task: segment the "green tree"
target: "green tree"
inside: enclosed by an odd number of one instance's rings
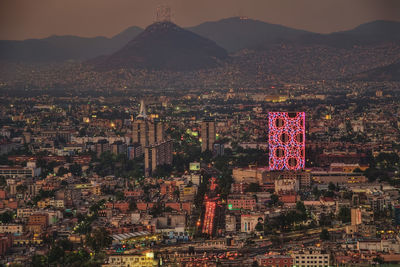
[[[351,221],[351,210],[347,207],[340,207],[338,215],[339,220],[343,221],[341,222],[343,223],[347,223]]]
[[[335,183],[334,185],[331,181],[328,186],[328,189],[331,191],[336,191],[336,188]]]
[[[21,194],[25,192],[27,190],[27,186],[25,184],[21,184],[16,187],[16,191]]]
[[[71,165],[69,171],[70,171],[72,175],[77,176],[82,176],[82,168],[79,164],[75,163]]]
[[[279,201],[279,196],[275,194],[271,195],[271,203],[272,205],[276,205]]]
[[[107,230],[104,228],[96,228],[90,233],[86,236],[85,244],[97,253],[101,251],[102,249],[107,248],[112,245],[112,238],[109,234]]]
[[[10,211],[6,211],[0,214],[0,222],[5,224],[10,223],[13,221],[13,212]]]
[[[296,210],[304,214],[306,213],[306,208],[304,204],[305,203],[301,201],[297,201],[296,204]]]
[[[34,254],[31,259],[31,266],[36,267],[43,267],[48,266],[47,262],[47,258],[45,256],[41,255]]]
[[[260,222],[258,222],[255,227],[255,230],[260,232],[264,230],[264,227],[262,223]]]
[[[327,229],[323,229],[320,234],[320,239],[323,240],[329,240],[330,238],[330,234],[328,230]]]
[[[69,171],[69,170],[63,167],[61,167],[58,169],[57,176],[62,176],[70,172]]]

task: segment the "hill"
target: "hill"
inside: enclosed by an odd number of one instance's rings
[[[122,48],[109,56],[97,58],[88,62],[92,64],[98,69],[105,70],[123,68],[140,68],[164,70],[173,70],[177,71],[186,70],[192,70],[213,67],[217,66],[220,62],[228,57],[226,50],[219,46],[214,42],[182,28],[171,22],[158,22],[149,26],[141,33]]]

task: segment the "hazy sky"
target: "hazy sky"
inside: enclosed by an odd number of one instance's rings
[[[374,20],[382,19],[400,21],[400,0],[196,0],[57,0],[0,0],[0,39],[21,39],[46,37],[52,35],[105,36],[112,36],[133,25],[145,27],[154,21],[156,7],[161,4],[169,4],[171,8],[174,22],[182,26],[193,26],[202,22],[235,16],[244,16],[268,22],[321,33],[350,29],[360,24]]]

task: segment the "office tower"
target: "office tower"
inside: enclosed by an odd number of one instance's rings
[[[172,159],[173,145],[172,140],[168,140],[170,141],[165,141],[160,143],[156,143],[145,147],[145,176],[147,177],[151,175],[156,169],[158,166],[165,165],[171,165],[172,163]]]
[[[305,161],[305,112],[269,112],[269,166],[270,170],[297,170],[304,169]]]
[[[211,120],[204,120],[201,125],[201,133],[202,143],[201,147],[202,152],[207,151],[205,150],[213,151],[213,146],[216,138],[215,121]]]
[[[152,144],[159,143],[165,140],[164,123],[160,121],[156,120],[152,120],[147,117],[145,105],[143,99],[141,102],[140,112],[136,119],[133,123],[132,134],[133,143],[140,143],[143,148],[147,146]]]

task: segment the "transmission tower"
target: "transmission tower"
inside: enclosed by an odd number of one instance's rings
[[[155,21],[158,22],[171,22],[171,9],[169,5],[159,5],[156,10],[156,17]]]

